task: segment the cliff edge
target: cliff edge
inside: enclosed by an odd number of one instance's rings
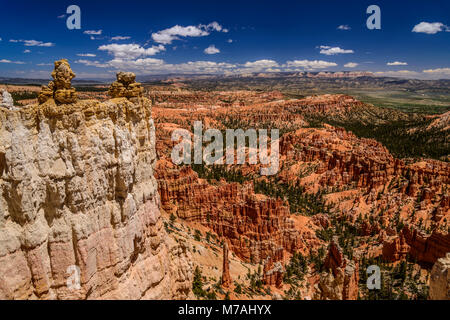
[[[16,111],[0,108],[0,272],[0,299],[161,299],[186,298],[190,291],[192,272],[188,250],[183,245],[169,241],[160,216],[160,201],[153,172],[156,162],[154,125],[151,115],[151,103],[136,90],[139,84],[133,85],[134,94],[109,100],[103,103],[93,100],[77,100],[75,90],[69,86],[73,76],[66,60],[55,62],[55,73],[64,66],[64,73],[69,74],[68,94],[59,91],[58,80],[43,89],[39,105],[31,105]]]

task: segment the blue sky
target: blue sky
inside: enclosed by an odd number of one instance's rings
[[[38,1],[0,0],[0,76],[36,78],[48,78],[54,60],[67,57],[78,78],[112,78],[117,70],[129,70],[141,74],[191,73],[237,73],[283,71],[335,71],[348,70],[369,71],[382,75],[429,79],[450,78],[450,1],[363,1],[324,1],[263,1],[140,1],[136,0],[84,1],[77,0],[65,1],[42,0]],[[369,30],[366,26],[367,6],[377,4],[381,10],[381,30]],[[74,3],[81,8],[81,30],[68,30],[66,8]]]

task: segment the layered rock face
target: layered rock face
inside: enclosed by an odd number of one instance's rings
[[[274,256],[280,247],[291,253],[306,245],[302,240],[304,236],[294,227],[294,221],[290,218],[289,208],[280,198],[278,200],[255,194],[251,184],[241,185],[237,183],[226,183],[222,181],[220,185],[216,186],[211,185],[199,179],[197,174],[189,166],[178,169],[167,161],[160,161],[155,173],[159,183],[159,190],[161,197],[162,207],[168,212],[174,213],[179,217],[188,221],[198,222],[210,228],[220,236],[227,238],[231,250],[239,257],[247,261],[259,262],[270,256]],[[316,238],[310,234],[309,239]]]
[[[430,284],[430,299],[435,300],[450,300],[450,253],[446,253],[446,257],[438,259],[434,265],[431,271]]]
[[[450,250],[449,235],[450,199],[448,195],[448,186],[450,182],[450,167],[448,163],[429,159],[397,159],[379,142],[373,139],[360,138],[351,132],[326,124],[317,129],[315,122],[319,120],[337,123],[383,124],[398,120],[406,121],[421,119],[422,116],[368,105],[346,95],[329,95],[313,96],[301,99],[279,99],[276,95],[259,99],[235,101],[224,92],[203,93],[195,91],[190,93],[177,92],[151,93],[153,100],[170,100],[156,106],[155,117],[158,128],[157,151],[159,156],[157,178],[164,208],[186,220],[198,222],[229,240],[230,248],[237,256],[245,260],[264,264],[263,282],[268,285],[278,286],[283,278],[283,267],[292,252],[318,249],[328,244],[330,229],[339,234],[344,231],[335,229],[336,219],[355,227],[351,232],[361,242],[345,244],[346,249],[352,245],[354,258],[366,254],[372,257],[382,256],[386,260],[395,262],[410,256],[418,262],[431,265]],[[282,200],[255,194],[251,183],[236,184],[223,181],[200,179],[191,168],[170,165],[170,153],[174,144],[170,138],[172,131],[181,127],[190,131],[195,120],[203,121],[204,129],[215,128],[222,130],[229,128],[280,128],[280,166],[277,176],[259,177],[260,164],[249,164],[224,166],[230,175],[223,176],[233,182],[235,172],[242,181],[266,182],[275,190],[285,190],[284,186],[292,187],[293,191],[308,195],[305,199],[306,206],[296,206],[296,202],[287,197]],[[311,276],[311,283],[317,284],[318,299],[357,299],[358,265],[335,247],[336,242],[330,245],[327,262],[330,272]],[[211,170],[215,179],[220,179],[220,172]],[[209,98],[216,101],[213,106],[205,103]],[[304,291],[309,296],[317,296],[312,292]],[[313,221],[319,230],[310,227]],[[218,102],[226,96],[227,103]],[[312,219],[303,214],[315,214]],[[288,201],[293,204],[289,209]]]
[[[6,108],[9,109],[14,109],[14,104],[13,99],[11,95],[7,90],[3,90],[1,94],[0,95],[0,107]]]
[[[159,207],[160,203],[153,171],[156,162],[154,124],[152,119],[150,102],[144,98],[119,98],[100,103],[94,100],[86,100],[73,104],[55,105],[56,98],[39,105],[33,105],[18,111],[0,111],[0,262],[0,299],[160,299],[185,298],[189,292],[192,275],[192,267],[186,245],[169,242],[160,217]]]
[[[320,290],[320,299],[345,300],[356,300],[358,296],[359,268],[358,263],[354,261],[351,261],[345,257],[336,237],[335,237],[330,244],[327,256],[325,260],[324,267],[332,271],[329,273],[324,273],[322,274],[318,285]]]
[[[223,247],[223,265],[222,276],[221,283],[222,281],[222,286],[227,288],[230,286],[231,282],[231,278],[229,268],[229,252],[227,244],[225,240]]]
[[[284,250],[280,248],[275,254],[274,256],[270,256],[266,258],[264,262],[263,275],[263,283],[267,285],[271,285],[275,286],[279,288],[282,286],[283,281],[284,269],[282,264],[284,260]]]

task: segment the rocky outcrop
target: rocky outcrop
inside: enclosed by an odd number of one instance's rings
[[[11,95],[7,90],[3,90],[1,95],[0,96],[0,107],[6,108],[11,110],[14,109],[14,103],[13,99]]]
[[[141,96],[143,92],[143,89],[140,83],[134,81],[136,77],[134,73],[128,72],[118,72],[116,76],[118,81],[113,82],[110,87],[109,92],[110,96],[114,98],[118,98],[123,97],[128,98],[132,98]]]
[[[341,248],[338,243],[337,237],[335,237],[330,244],[328,252],[324,264],[325,268],[329,270],[329,272],[325,272],[321,274],[320,280],[318,285],[320,294],[320,299],[343,300],[356,300],[358,296],[359,268],[358,263],[350,260],[345,257]]]
[[[294,222],[290,217],[289,208],[284,201],[263,196],[254,193],[252,184],[227,183],[223,181],[217,185],[210,185],[203,180],[189,167],[177,168],[169,162],[160,160],[155,173],[158,183],[163,208],[168,212],[172,213],[187,221],[198,222],[212,229],[220,237],[225,237],[232,251],[242,259],[256,263],[260,262],[269,256],[273,256],[280,247],[289,252],[306,247],[308,241],[314,241],[315,236],[311,234],[302,235],[295,227]]]
[[[67,60],[62,58],[61,60],[54,62],[54,70],[51,74],[54,80],[49,82],[48,86],[43,86],[37,100],[42,104],[52,98],[57,104],[67,104],[76,102],[77,98],[75,89],[71,85],[71,81],[75,76]]]
[[[228,288],[231,284],[231,279],[229,267],[229,252],[227,243],[224,240],[223,251],[223,265],[221,282],[223,287]]]
[[[263,280],[262,280],[264,284],[269,285],[275,286],[278,288],[282,287],[284,272],[283,264],[284,260],[284,251],[281,247],[280,249],[276,251],[275,255],[272,257],[267,257],[264,262],[263,273]]]
[[[439,258],[443,258],[450,249],[450,232],[441,232],[437,229],[430,234],[426,234],[417,230],[417,229],[407,226],[402,231],[402,235],[405,239],[405,241],[410,247],[409,253],[412,258],[419,262],[427,263],[431,265],[435,263]]]
[[[280,144],[280,150],[281,154],[286,156],[285,162],[305,162],[309,163],[318,162],[314,172],[318,175],[318,184],[324,187],[337,187],[352,186],[360,188],[374,188],[386,184],[389,178],[395,172],[395,161],[384,146],[374,140],[368,139],[360,139],[351,133],[341,129],[331,127],[326,125],[324,129],[300,129],[295,132],[284,135],[281,139]]]
[[[190,290],[192,268],[187,247],[177,243],[169,243],[160,216],[160,201],[153,172],[156,161],[154,125],[151,116],[151,104],[146,98],[118,98],[101,103],[95,100],[85,100],[70,104],[55,104],[72,99],[60,99],[61,95],[54,92],[54,97],[39,105],[33,105],[18,111],[0,110],[0,299],[158,299],[185,298]],[[70,74],[66,64],[56,62],[55,88],[61,88],[60,74]],[[63,90],[69,90],[66,82]]]
[[[431,271],[429,294],[429,298],[433,300],[450,300],[450,253],[447,253],[445,257],[437,260],[433,267]]]

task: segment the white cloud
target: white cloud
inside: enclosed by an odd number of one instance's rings
[[[187,74],[185,73],[208,74],[213,74],[224,73],[237,67],[236,65],[222,62],[200,61],[194,61],[177,64],[166,64],[162,59],[146,58],[139,58],[141,59],[132,60],[114,59],[108,62],[109,66],[119,70],[132,70],[139,74],[151,74],[172,73]]]
[[[221,25],[214,21],[215,22],[212,22],[207,25],[201,25],[199,26],[207,30],[213,30],[219,32],[223,32],[227,33],[228,31],[228,29],[223,28]]]
[[[102,30],[87,30],[83,32],[84,34],[91,35],[100,35],[102,34]]]
[[[152,34],[152,38],[155,42],[165,44],[171,44],[173,40],[179,40],[178,36],[185,37],[197,37],[206,36],[210,33],[198,27],[194,26],[190,26],[184,27],[177,25],[173,27]]]
[[[354,51],[352,50],[346,50],[339,47],[321,46],[320,47],[320,53],[326,55],[346,54],[354,53]]]
[[[58,19],[63,19],[67,16],[64,14],[57,16]]]
[[[351,30],[351,27],[347,25],[341,25],[336,28],[339,30]]]
[[[0,41],[2,41],[2,38],[0,36]]]
[[[337,66],[337,64],[333,62],[324,61],[320,60],[296,60],[292,61],[287,61],[286,66],[290,68],[302,68],[306,70],[322,69],[325,68],[333,67]]]
[[[108,62],[108,65],[112,67],[117,69],[128,70],[138,70],[142,69],[142,71],[146,71],[144,69],[149,67],[153,69],[154,67],[163,65],[164,63],[165,62],[161,59],[149,58],[140,58],[135,60],[116,58]]]
[[[232,39],[228,39],[227,41],[228,43],[232,43],[234,41]]]
[[[279,65],[276,61],[267,59],[262,59],[260,60],[259,60],[251,62],[246,62],[243,66],[246,68],[254,69],[257,70],[261,70],[266,68],[270,68],[279,67]]]
[[[450,75],[450,68],[439,68],[435,69],[431,69],[423,70],[424,73],[431,74],[435,74]]]
[[[79,54],[77,54],[77,56],[84,57],[96,57],[96,54],[86,53],[85,54],[81,53]]]
[[[53,66],[53,64],[51,63],[40,63],[35,65],[39,66]]]
[[[163,45],[153,46],[149,48],[145,48],[139,45],[135,44],[111,44],[107,45],[102,45],[97,50],[106,51],[111,54],[116,58],[125,59],[129,60],[144,56],[151,56],[165,50],[165,48]]]
[[[350,62],[346,64],[345,63],[344,67],[349,68],[354,68],[358,66],[359,65],[358,63]]]
[[[446,30],[444,31],[450,32],[450,28],[442,23],[440,22],[429,23],[427,22],[422,22],[416,25],[415,25],[411,32],[414,32],[419,33],[434,34]]]
[[[87,66],[92,66],[102,68],[106,68],[110,66],[108,63],[102,63],[98,61],[94,61],[82,59],[78,60],[76,60],[75,63],[78,63],[83,64]]]
[[[211,45],[205,49],[204,52],[206,54],[215,54],[220,53],[220,50],[215,47],[214,45]]]
[[[390,66],[404,66],[409,64],[405,62],[395,61],[393,62],[388,62],[387,65]]]
[[[27,49],[22,52],[24,53],[29,53],[32,51],[28,49]]]
[[[224,32],[228,32],[228,30],[223,28],[221,25],[216,22],[213,22],[207,25],[189,26],[184,27],[182,26],[176,25],[170,28],[162,30],[152,34],[151,36],[154,41],[158,43],[165,44],[171,44],[175,40],[179,40],[179,37],[197,37],[208,36],[211,31]]]
[[[416,78],[421,75],[420,74],[419,72],[407,70],[402,70],[398,71],[388,71],[376,72],[373,74],[380,76],[394,77],[411,78]]]
[[[25,62],[19,61],[13,61],[6,59],[2,59],[1,58],[0,63],[17,64],[25,64]]]
[[[122,40],[127,40],[131,38],[130,36],[113,36],[115,37],[111,37],[111,40],[115,41]]]
[[[34,40],[22,40],[10,39],[9,42],[16,43],[22,43],[26,46],[32,46],[47,47],[51,47],[55,45],[55,44],[50,42],[46,42]]]

